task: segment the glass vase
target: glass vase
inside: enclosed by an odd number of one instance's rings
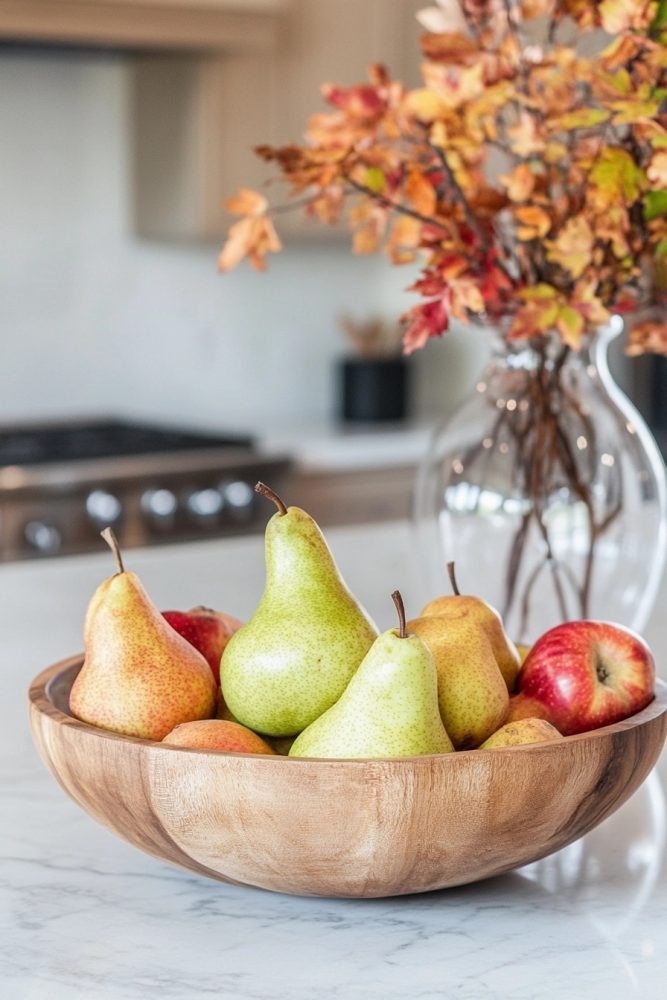
[[[623,327],[617,318],[577,352],[567,349],[556,335],[534,342],[510,343],[498,336],[492,358],[470,397],[435,435],[419,471],[415,496],[415,517],[420,565],[433,595],[449,592],[446,563],[454,559],[462,592],[477,594],[499,609],[514,640],[529,644],[550,627],[569,619],[594,618],[617,622],[642,632],[653,606],[663,570],[667,540],[665,465],[645,421],[612,379],[607,362],[608,343]]]

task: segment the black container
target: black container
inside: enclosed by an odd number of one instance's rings
[[[364,422],[401,421],[406,417],[408,388],[408,366],[404,357],[374,359],[350,358],[340,361],[340,416],[342,420],[350,422]]]

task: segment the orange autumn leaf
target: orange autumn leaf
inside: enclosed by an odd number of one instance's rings
[[[524,157],[539,153],[544,149],[545,141],[538,129],[534,118],[526,112],[521,111],[517,124],[507,129],[510,149],[519,156]]]
[[[332,183],[310,201],[307,207],[308,215],[330,225],[338,222],[344,205],[345,193],[343,185]]]
[[[266,270],[265,256],[270,252],[277,253],[283,248],[270,217],[261,215],[252,215],[238,221],[231,226],[228,237],[218,256],[218,267],[221,272],[230,271],[239,264],[246,256],[251,264],[256,270]]]
[[[379,64],[370,68],[367,81],[350,86],[328,85],[323,89],[330,108],[311,117],[302,144],[259,148],[259,155],[275,167],[284,190],[313,218],[333,223],[344,211],[352,225],[355,252],[368,253],[384,250],[394,264],[420,259],[422,269],[411,290],[427,299],[406,314],[409,350],[446,331],[452,317],[468,319],[482,312],[491,325],[513,312],[512,336],[543,336],[555,331],[572,348],[608,318],[610,310],[628,310],[636,300],[656,306],[667,282],[667,0],[436,0],[422,18],[425,29],[422,86],[408,90]],[[264,196],[245,189],[227,204],[240,215],[221,253],[221,267],[229,269],[245,256],[258,268],[279,245]],[[536,33],[522,21],[541,17]],[[646,344],[659,344],[655,332],[645,337]],[[617,34],[604,42],[599,29]]]
[[[419,213],[428,216],[435,212],[437,199],[435,190],[432,184],[419,169],[411,169],[404,186],[404,191],[407,202]]]
[[[595,235],[598,241],[607,241],[615,257],[621,259],[632,253],[628,239],[628,234],[630,230],[630,222],[627,210],[620,204],[612,204],[602,213],[595,218]]]
[[[647,168],[646,174],[653,187],[658,188],[667,188],[667,150],[662,150],[654,154]]]
[[[522,240],[531,240],[545,236],[551,228],[552,224],[551,218],[545,210],[535,205],[519,206],[514,211],[515,216],[520,224],[516,230],[518,238]]]
[[[636,325],[630,329],[626,353],[631,356],[637,356],[646,353],[653,353],[667,355],[667,323],[660,323],[653,321],[647,321]]]
[[[594,328],[607,322],[610,314],[600,299],[597,293],[597,282],[583,278],[576,283],[572,294],[571,303],[584,318],[589,328]]]
[[[442,114],[446,106],[441,96],[426,86],[409,92],[406,96],[404,102],[404,108],[407,113],[413,115],[417,120],[427,123],[436,121]]]
[[[531,338],[545,333],[553,328],[559,313],[558,302],[545,300],[543,301],[531,301],[520,307],[515,313],[510,326],[508,336],[509,340],[517,340]]]
[[[575,278],[579,278],[590,262],[593,250],[594,234],[585,216],[581,215],[569,219],[554,239],[546,242],[548,260],[559,265]]]
[[[603,0],[599,5],[599,13],[602,28],[607,32],[612,35],[632,29],[641,30],[648,29],[655,15],[655,0]]]
[[[533,192],[535,185],[535,176],[527,164],[521,163],[509,174],[502,175],[499,179],[506,189],[510,199],[515,202],[519,202],[527,200]]]
[[[475,279],[469,276],[465,276],[448,284],[451,295],[451,315],[460,320],[465,321],[468,313],[481,314],[484,310],[484,302],[481,292]]]
[[[459,32],[451,31],[443,31],[436,34],[430,33],[423,36],[420,41],[423,54],[428,60],[445,63],[449,65],[463,64],[472,61],[480,51],[476,42],[468,36]]]
[[[387,220],[387,210],[373,204],[360,203],[350,213],[350,221],[352,225],[360,223],[353,233],[352,248],[354,253],[358,255],[366,255],[374,253],[380,248],[385,232]]]
[[[231,213],[239,215],[252,215],[256,216],[264,214],[269,206],[266,197],[256,191],[246,188],[240,188],[235,195],[227,199],[224,203],[225,208]]]
[[[442,66],[438,64],[426,64],[423,68],[423,77],[428,89],[434,93],[440,98],[441,106],[440,114],[444,113],[444,109],[455,109],[466,103],[481,98],[485,91],[486,85],[484,75],[484,66],[479,64],[468,67],[458,67]]]
[[[422,225],[420,221],[409,216],[400,216],[393,223],[387,242],[386,251],[392,263],[399,264],[411,263],[416,258],[416,249],[419,245],[422,232]]]

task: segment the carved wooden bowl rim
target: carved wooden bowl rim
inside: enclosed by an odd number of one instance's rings
[[[464,750],[446,754],[374,758],[326,758],[289,757],[284,755],[250,754],[209,749],[178,747],[151,740],[124,735],[87,724],[57,707],[52,698],[54,686],[67,672],[71,673],[71,684],[83,663],[83,654],[80,653],[57,662],[39,673],[30,684],[29,701],[36,710],[57,723],[84,731],[103,739],[159,749],[167,753],[185,753],[257,760],[260,766],[274,766],[278,765],[293,766],[334,763],[356,767],[366,765],[377,765],[383,761],[410,764],[437,759],[446,762],[461,759],[462,755],[477,755],[479,750]],[[559,740],[496,748],[492,753],[525,753],[537,748],[553,748],[555,753],[561,745],[606,738],[641,726],[667,713],[667,683],[657,677],[654,698],[644,709],[625,719],[613,724],[566,737]]]

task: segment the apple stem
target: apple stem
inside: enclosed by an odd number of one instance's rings
[[[117,539],[111,527],[106,527],[101,533],[102,538],[107,542],[113,553],[115,558],[117,569],[117,574],[121,574],[125,572],[119,544]]]
[[[455,572],[455,561],[451,561],[447,563],[447,569],[452,588],[455,596],[460,596],[460,591],[458,587]]]
[[[397,611],[399,622],[399,637],[404,639],[407,638],[405,609],[402,597],[399,591],[395,590],[391,595]]]
[[[278,509],[279,514],[282,516],[287,513],[287,508],[279,496],[268,486],[259,480],[254,487],[255,492],[268,498],[273,501]]]

